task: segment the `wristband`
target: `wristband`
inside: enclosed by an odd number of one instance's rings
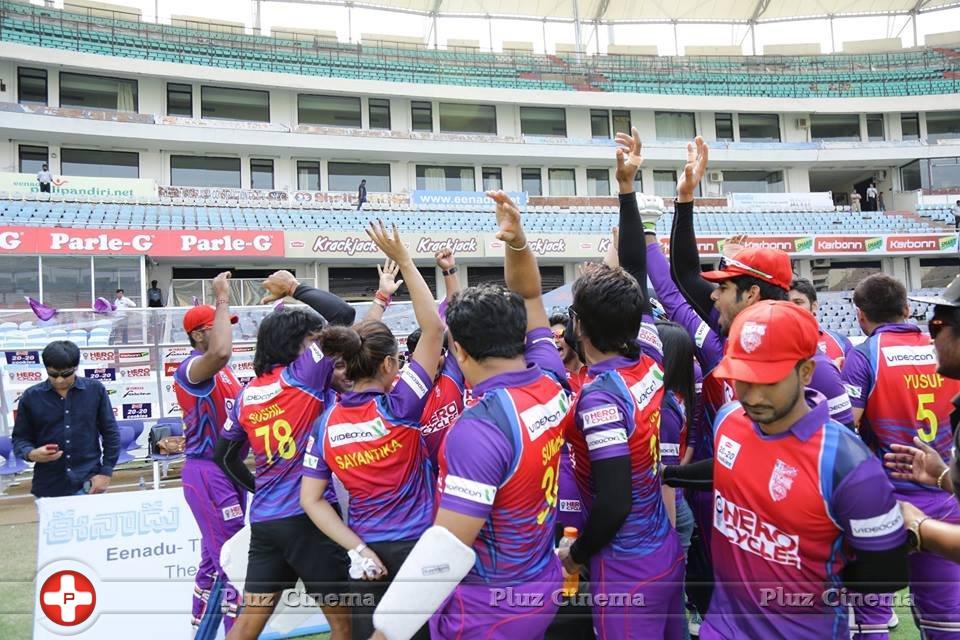
[[[507,243],[507,247],[512,250],[517,252],[521,252],[528,248],[528,243],[526,240],[523,245],[519,247],[515,247]]]
[[[229,305],[229,299],[227,299],[219,298],[215,300],[215,306],[219,306],[222,304],[230,306]]]
[[[288,292],[287,296],[292,298],[295,297],[295,293],[300,284],[299,282],[295,280]]]
[[[458,272],[458,268],[457,266],[453,266],[448,270],[441,270],[442,275],[446,277],[447,276],[451,276],[457,273]]]
[[[374,302],[379,304],[385,309],[390,305],[392,300],[392,296],[388,296],[382,293],[379,290],[375,293]]]
[[[367,548],[367,546],[365,543],[361,543],[356,547],[352,550],[359,554]]]
[[[948,465],[939,476],[937,479],[936,484],[937,487],[944,491],[948,490],[943,486],[943,481],[945,477],[946,477],[950,470]]]

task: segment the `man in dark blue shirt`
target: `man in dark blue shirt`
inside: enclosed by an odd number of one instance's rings
[[[35,463],[31,492],[37,497],[51,497],[103,492],[107,489],[119,454],[120,444],[119,432],[107,392],[101,382],[76,376],[81,351],[73,342],[57,340],[47,345],[41,355],[49,379],[27,389],[20,400],[13,432],[14,455]]]

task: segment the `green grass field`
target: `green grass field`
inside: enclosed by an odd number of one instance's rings
[[[36,557],[37,527],[36,523],[0,525],[0,548],[2,552],[0,587],[0,640],[29,640],[32,635],[34,580],[36,569]],[[915,640],[920,637],[908,608],[899,608],[897,612],[900,619],[900,625],[890,635],[891,640]],[[304,636],[305,640],[316,640],[327,639],[327,634],[322,635]]]

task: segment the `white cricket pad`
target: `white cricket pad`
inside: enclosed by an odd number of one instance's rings
[[[409,640],[423,626],[474,566],[476,555],[472,548],[465,545],[444,527],[432,526],[421,537],[403,564],[375,611],[373,617],[374,626],[390,640]]]

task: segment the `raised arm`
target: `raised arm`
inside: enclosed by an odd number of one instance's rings
[[[261,299],[261,304],[268,304],[288,296],[298,300],[311,307],[331,324],[349,326],[353,324],[357,311],[350,305],[334,294],[300,283],[289,271],[281,270],[271,275],[262,285],[269,293]]]
[[[619,265],[636,279],[643,295],[643,314],[650,314],[647,286],[646,252],[644,237],[645,224],[650,223],[654,228],[660,213],[659,209],[645,220],[641,216],[634,187],[634,179],[642,161],[642,144],[637,129],[633,127],[630,134],[616,133],[617,148],[616,153],[616,177],[619,188],[619,241],[617,246]],[[645,212],[653,213],[655,208],[652,203],[649,209],[645,207]]]
[[[528,244],[522,224],[519,209],[504,191],[491,191],[486,194],[496,202],[496,218],[499,228],[496,237],[506,244],[504,263],[505,280],[508,288],[521,296],[524,300],[527,313],[527,332],[543,327],[549,328],[548,317],[542,299],[541,278],[536,258]]]
[[[687,160],[678,182],[674,217],[671,234],[671,264],[673,277],[680,290],[701,317],[708,319],[714,306],[710,296],[714,287],[700,277],[700,258],[694,228],[694,193],[706,169],[709,153],[709,146],[698,136],[693,143],[687,145]]]
[[[421,331],[421,338],[413,354],[413,358],[422,367],[430,380],[435,377],[443,345],[444,325],[439,315],[433,295],[411,258],[408,250],[401,240],[397,227],[393,225],[391,233],[387,231],[382,221],[368,225],[367,233],[385,255],[397,264],[410,292],[416,319]]]
[[[462,289],[461,283],[457,275],[458,269],[453,250],[448,247],[441,250],[435,254],[436,264],[441,270],[445,288],[445,299],[448,300]]]
[[[391,301],[392,297],[403,283],[403,280],[396,280],[396,277],[399,272],[399,267],[395,262],[388,258],[386,258],[383,266],[377,265],[379,284],[374,300],[361,322],[374,321],[380,321]]]
[[[229,304],[230,282],[231,272],[224,272],[215,277],[212,283],[215,298],[215,312],[213,325],[209,332],[207,349],[202,355],[195,358],[188,363],[186,374],[187,382],[195,385],[203,383],[214,377],[229,361],[232,354],[232,335],[231,316]]]

